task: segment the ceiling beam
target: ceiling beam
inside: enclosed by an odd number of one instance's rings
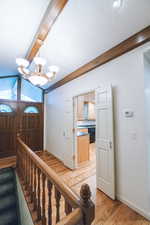
[[[86,64],[81,67],[63,78],[63,79],[57,82],[44,91],[47,93],[69,82],[75,79],[92,70],[114,59],[136,48],[144,44],[149,41],[150,41],[150,26],[146,27],[146,28],[135,34],[119,44],[107,51],[102,54]]]
[[[61,12],[68,1],[69,0],[51,0],[45,13],[40,25],[36,34],[26,56],[26,59],[30,61],[31,62],[36,55],[42,45],[48,34],[55,22]]]

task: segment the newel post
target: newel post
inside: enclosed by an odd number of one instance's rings
[[[90,188],[88,184],[84,184],[81,186],[80,195],[81,198],[80,202],[81,200],[81,205],[83,213],[83,221],[84,225],[91,225],[91,224],[93,221],[95,217],[95,206],[91,199],[91,193]]]

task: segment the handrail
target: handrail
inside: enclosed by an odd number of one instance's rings
[[[73,211],[73,212],[66,216],[66,217],[56,224],[57,225],[75,225],[80,221],[81,221],[82,216],[82,212],[80,208],[78,208]]]
[[[52,193],[54,192],[56,211],[56,225],[62,225],[64,224],[69,225],[77,225],[80,221],[84,225],[91,225],[95,215],[95,206],[90,199],[91,195],[90,187],[86,184],[82,185],[80,192],[80,196],[70,189],[61,179],[54,170],[49,167],[45,162],[24,143],[18,135],[17,142],[18,140],[17,157],[17,170],[20,177],[23,181],[26,190],[31,197],[31,201],[33,204],[38,216],[37,220],[42,221],[42,225],[52,224],[52,219],[53,208],[52,203],[53,197]],[[61,220],[60,210],[60,206],[61,202],[60,201],[62,195],[65,201],[65,209],[66,217]]]
[[[27,153],[31,158],[38,168],[40,168],[43,173],[55,184],[57,188],[60,192],[61,194],[66,195],[63,197],[66,197],[72,206],[72,207],[76,208],[80,206],[80,200],[79,196],[70,189],[60,178],[55,171],[50,168],[44,161],[29,148],[18,136],[18,142],[26,149]]]

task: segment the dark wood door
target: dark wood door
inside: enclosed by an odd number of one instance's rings
[[[0,109],[0,158],[5,157],[11,156],[16,154],[17,142],[17,133],[20,133],[21,137],[24,141],[31,149],[35,151],[44,149],[43,148],[43,122],[44,118],[43,107],[43,103],[32,103],[24,102],[8,101],[0,100],[0,108],[2,105],[8,106],[11,110],[8,112],[2,111],[2,113]],[[25,112],[28,106],[29,107],[35,107],[37,109],[37,113]]]
[[[21,137],[26,144],[33,150],[35,151],[42,150],[43,148],[43,118],[43,104],[37,103],[29,103],[21,102],[19,105],[19,115],[20,113],[19,120],[20,120],[19,125],[19,132],[21,135]],[[37,109],[36,113],[34,112],[24,112],[30,107]]]

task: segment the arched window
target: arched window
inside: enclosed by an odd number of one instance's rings
[[[27,106],[24,111],[24,113],[39,113],[39,111],[37,107],[33,106]]]
[[[0,113],[8,113],[13,112],[12,108],[8,105],[4,104],[0,104]]]

